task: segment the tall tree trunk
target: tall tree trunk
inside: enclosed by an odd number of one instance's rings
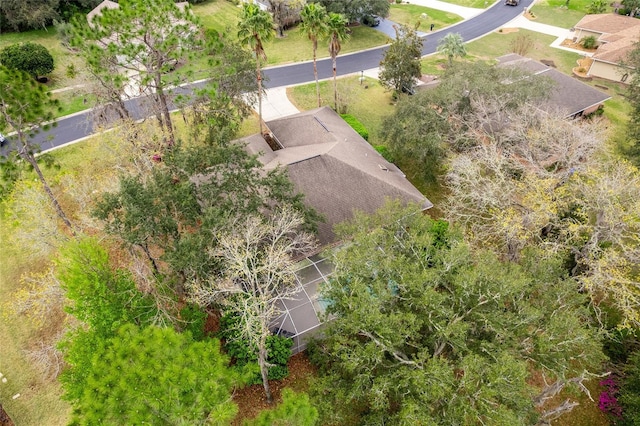
[[[258,54],[256,52],[256,71],[258,87],[258,102],[259,124],[260,134],[263,134],[262,111],[262,82],[260,68],[260,59]]]
[[[260,369],[264,388],[266,397],[269,404],[273,404],[273,399],[268,380],[267,350],[266,345],[266,336],[264,332],[260,338],[259,348],[258,353],[258,362]]]
[[[313,61],[314,75],[316,84],[317,100],[317,106],[320,107],[321,105],[320,91],[319,84],[317,68],[316,54],[317,48],[317,39],[313,38]]]
[[[334,107],[336,112],[339,113],[337,105],[337,56],[333,56],[332,58],[333,72],[333,78],[334,98]]]
[[[155,83],[156,85],[156,91],[161,107],[161,116],[164,121],[164,125],[167,133],[168,133],[168,141],[169,147],[173,145],[175,141],[174,135],[173,128],[168,107],[167,97],[164,92],[161,80],[161,76],[157,74]]]
[[[33,167],[41,182],[45,191],[49,197],[58,215],[69,229],[74,236],[76,235],[75,231],[70,221],[67,217],[52,191],[45,178],[36,160],[34,155],[28,152],[25,144],[21,156]]]

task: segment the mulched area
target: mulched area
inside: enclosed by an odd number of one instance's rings
[[[289,372],[289,376],[281,381],[273,381],[269,383],[274,397],[274,404],[270,405],[267,403],[262,384],[245,387],[245,388],[235,391],[233,399],[239,408],[238,414],[231,425],[241,425],[244,420],[256,417],[262,410],[274,407],[277,403],[281,402],[281,391],[285,388],[292,388],[295,392],[307,391],[309,379],[316,374],[316,369],[309,361],[305,353],[301,352],[291,357],[288,364]]]
[[[14,423],[1,405],[0,406],[0,426],[14,426]]]

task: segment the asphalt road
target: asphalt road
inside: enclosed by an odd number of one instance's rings
[[[439,39],[451,32],[459,33],[466,42],[476,39],[497,29],[523,12],[524,8],[529,6],[534,0],[521,0],[520,5],[516,6],[507,6],[501,1],[475,17],[439,31],[431,33],[425,39],[422,51],[423,55],[435,53]],[[39,143],[43,151],[73,142],[89,136],[93,133],[93,126],[92,115],[87,112],[83,112],[57,120],[57,126],[45,132],[41,132],[34,138],[34,142]],[[313,81],[313,64],[308,62],[269,68],[264,70],[266,77],[265,87],[270,88],[285,86]],[[344,75],[378,67],[386,47],[382,47],[351,54],[339,56],[337,62],[337,75]],[[332,77],[332,65],[330,59],[324,59],[317,62],[319,78],[323,79]],[[139,98],[127,102],[133,111],[139,111]]]

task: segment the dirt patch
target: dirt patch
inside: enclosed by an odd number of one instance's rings
[[[254,418],[264,409],[273,408],[276,404],[281,402],[281,391],[285,388],[290,388],[298,392],[307,391],[309,379],[316,374],[316,369],[309,361],[305,353],[301,352],[291,357],[288,363],[289,373],[288,377],[280,381],[271,381],[270,385],[274,398],[274,405],[269,405],[266,400],[262,384],[250,386],[244,388],[236,391],[233,396],[233,400],[238,405],[239,409],[238,414],[232,423],[235,426],[241,426],[244,420]]]
[[[520,31],[519,30],[519,28],[502,28],[497,31],[497,32],[501,34],[507,34]]]
[[[572,71],[576,76],[583,78],[588,78],[587,74],[593,62],[593,59],[591,58],[586,57],[578,60],[577,61],[578,66],[573,68]]]
[[[0,426],[14,426],[14,423],[1,405],[0,406]]]

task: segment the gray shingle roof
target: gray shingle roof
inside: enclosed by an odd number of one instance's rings
[[[552,79],[555,83],[549,98],[547,105],[540,106],[547,111],[559,110],[565,112],[567,116],[572,116],[588,108],[606,101],[610,96],[574,78],[536,61],[513,53],[497,58],[500,66],[515,66],[521,69],[532,73],[536,76],[543,76]]]
[[[320,224],[318,237],[322,246],[335,242],[334,225],[352,218],[354,211],[372,213],[384,205],[386,199],[399,199],[406,203],[419,203],[424,210],[432,207],[432,203],[411,184],[397,167],[383,158],[338,115],[332,109],[325,107],[271,121],[266,124],[284,148],[273,152],[259,134],[242,140],[250,153],[258,155],[266,170],[280,166],[285,166],[296,190],[305,195],[305,202],[324,216],[327,222]]]

